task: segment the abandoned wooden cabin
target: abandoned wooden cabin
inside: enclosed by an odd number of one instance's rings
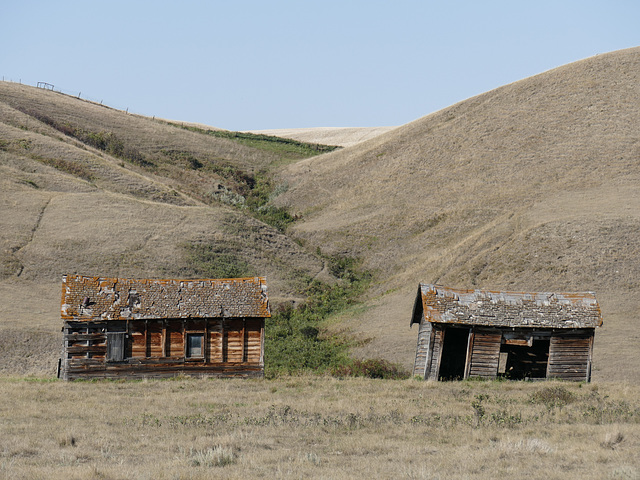
[[[178,375],[255,377],[264,375],[264,336],[265,318],[270,317],[265,278],[260,277],[231,279],[167,280],[107,278],[67,275],[62,278],[61,317],[63,321],[63,347],[58,376],[68,380],[84,378],[165,377]]]
[[[513,379],[536,379],[553,378],[590,382],[595,329],[603,324],[600,309],[593,293],[521,293],[455,289],[429,284],[419,284],[410,325],[419,324],[418,340],[413,373],[425,379],[438,380],[464,379],[473,377],[494,378],[501,376]]]

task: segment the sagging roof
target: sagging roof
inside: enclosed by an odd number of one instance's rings
[[[423,320],[435,323],[444,323],[508,327],[588,328],[594,328],[602,325],[602,318],[600,308],[593,292],[573,293],[531,293],[457,289],[430,284],[419,284],[417,295],[410,324],[419,323]]]
[[[110,278],[92,277],[76,275],[63,275],[62,283],[61,315],[63,319],[74,320],[116,320],[139,319],[241,317],[270,317],[265,277],[258,277],[229,279],[165,280]]]

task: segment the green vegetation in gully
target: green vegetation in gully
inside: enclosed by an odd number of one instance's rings
[[[360,268],[357,260],[350,258],[325,258],[331,267],[332,274],[340,280],[332,285],[308,278],[304,293],[307,300],[295,308],[290,305],[278,306],[267,321],[265,344],[265,372],[267,376],[305,372],[326,373],[337,376],[364,376],[376,378],[403,378],[409,375],[397,366],[382,360],[354,360],[349,357],[348,350],[355,342],[342,334],[330,334],[322,328],[325,320],[354,304],[371,281],[371,275]],[[223,159],[205,159],[196,157],[191,152],[162,150],[160,154],[186,169],[208,172],[227,180],[234,190],[226,190],[236,207],[244,209],[253,216],[281,231],[296,219],[285,208],[268,205],[278,191],[267,170],[251,174],[225,163]],[[183,244],[187,270],[193,275],[210,278],[228,278],[256,275],[250,264],[243,259],[241,254],[223,246],[208,244]],[[277,137],[237,132],[207,130],[172,124],[186,129],[235,141],[249,147],[271,152],[280,156],[280,162],[292,161],[332,151],[339,147],[313,144]],[[112,132],[94,132],[49,118],[38,113],[26,112],[63,133],[104,152],[145,168],[157,169],[157,165],[136,149],[127,145]],[[57,161],[52,166],[90,180],[91,172],[73,170],[71,165]]]
[[[303,142],[291,139],[261,134],[254,134],[246,132],[235,132],[223,130],[212,130],[169,122],[170,125],[176,126],[187,130],[220,138],[225,138],[249,147],[274,153],[280,155],[282,160],[296,160],[330,152],[342,147]]]
[[[307,301],[295,309],[290,305],[282,305],[274,311],[271,318],[267,319],[265,331],[265,376],[272,377],[281,374],[294,374],[303,372],[324,373],[336,376],[364,376],[374,378],[405,378],[409,375],[396,365],[378,359],[356,360],[349,357],[348,350],[355,342],[342,334],[332,335],[323,330],[323,323],[329,317],[342,311],[356,303],[359,295],[363,293],[371,281],[371,274],[359,268],[359,262],[352,258],[328,259],[332,273],[341,280],[331,285],[315,280],[310,282],[305,292]]]
[[[237,208],[246,209],[249,214],[281,231],[296,219],[285,208],[268,205],[276,189],[267,171],[263,170],[253,174],[231,165],[223,158],[199,158],[191,152],[175,150],[161,150],[157,156],[145,155],[133,146],[127,144],[111,131],[92,131],[73,125],[68,122],[60,122],[39,112],[23,110],[23,112],[52,127],[64,134],[90,146],[135,165],[152,170],[157,174],[163,174],[159,166],[163,164],[163,159],[169,159],[172,164],[186,170],[194,170],[219,177],[225,180],[225,186],[221,191],[205,195],[201,192],[187,191],[202,200],[226,203]],[[340,147],[308,143],[272,136],[238,132],[207,130],[195,127],[169,123],[171,125],[203,134],[231,140],[249,147],[277,154],[280,162],[293,161],[332,151]],[[91,172],[64,160],[49,160],[37,159],[58,169],[78,176],[89,181],[94,180]],[[0,144],[0,149],[8,149],[10,144],[6,142]]]
[[[324,258],[330,264],[332,274],[340,280],[333,285],[309,279],[305,291],[306,301],[295,308],[288,303],[275,308],[267,322],[265,330],[265,373],[267,377],[304,372],[325,373],[337,376],[364,376],[376,378],[405,378],[409,375],[396,365],[378,359],[356,360],[349,357],[348,350],[355,342],[342,334],[329,334],[323,330],[323,323],[329,317],[356,303],[358,297],[365,291],[371,280],[371,274],[362,270],[357,260],[352,258]],[[246,209],[258,219],[282,231],[296,219],[284,208],[268,205],[271,198],[278,193],[274,184],[267,171],[261,171],[251,175],[230,166],[213,165],[202,168],[214,169],[216,174],[234,181],[242,200],[233,204]],[[236,132],[206,130],[195,127],[173,124],[200,133],[229,139],[251,147],[278,153],[283,161],[299,159],[331,151],[339,147],[310,144],[277,137]],[[253,275],[251,267],[233,254],[226,251],[217,251],[216,247],[203,245],[186,245],[189,265],[196,267],[197,272],[217,277]],[[187,159],[192,168],[197,164],[191,159]]]
[[[359,376],[374,378],[407,378],[409,374],[396,365],[379,359],[357,360],[350,358],[348,349],[356,343],[343,333],[329,334],[323,327],[325,320],[357,303],[359,296],[366,290],[372,279],[371,274],[361,269],[357,260],[349,257],[333,258],[324,257],[329,264],[331,273],[340,280],[332,284],[310,279],[304,282],[308,285],[302,293],[306,296],[306,301],[294,308],[291,304],[283,304],[273,309],[271,318],[267,318],[265,330],[265,375],[269,377],[307,372],[322,373],[340,377]],[[253,268],[227,245],[191,243],[182,245],[189,274],[209,278],[227,278],[251,276],[256,274]]]

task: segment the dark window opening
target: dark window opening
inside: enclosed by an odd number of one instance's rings
[[[196,334],[192,333],[187,334],[186,357],[189,358],[204,358],[203,344],[204,346],[204,335],[199,333]]]
[[[549,339],[534,339],[531,346],[523,345],[503,344],[500,351],[502,359],[506,355],[506,361],[504,364],[504,371],[500,371],[500,375],[507,378],[519,380],[533,378],[546,378],[550,343]]]
[[[440,367],[439,372],[439,380],[456,380],[463,379],[465,370],[469,335],[469,328],[464,328],[448,327],[444,333],[444,341]]]

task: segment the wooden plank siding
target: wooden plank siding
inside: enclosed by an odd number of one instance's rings
[[[208,362],[223,362],[223,321],[213,321],[209,323],[208,330]]]
[[[184,329],[181,321],[168,321],[166,333],[167,339],[166,352],[166,356],[172,358],[180,358],[184,356],[185,347],[184,342]]]
[[[432,336],[432,324],[429,322],[422,322],[419,327],[418,339],[417,344],[415,361],[414,362],[413,375],[418,376],[425,379],[427,375],[427,365],[429,364],[428,359],[431,352]]]
[[[129,363],[109,364],[99,361],[78,363],[70,363],[66,368],[63,378],[70,380],[85,378],[102,378],[106,379],[121,378],[167,378],[179,375],[210,376],[229,378],[233,377],[254,378],[263,377],[263,367],[259,365],[243,364],[220,364],[186,363],[176,360],[163,362],[159,359],[155,361],[141,361],[137,363]]]
[[[121,322],[65,322],[63,342],[63,357],[61,363],[61,373],[64,379],[91,378],[143,377],[147,376],[162,377],[183,374],[225,376],[261,376],[263,372],[264,319],[259,318],[239,319],[217,319],[180,320],[145,320]],[[188,333],[201,334],[205,340],[203,346],[203,356],[187,358],[184,339]],[[112,339],[123,344],[109,345],[106,339]],[[106,352],[110,352],[111,361],[107,361]],[[111,329],[122,334],[117,336]],[[113,361],[117,351],[118,358]]]
[[[240,363],[244,361],[244,321],[240,319],[234,319],[228,321],[225,329],[224,336],[226,344],[226,358],[222,361],[233,363]]]
[[[549,358],[547,370],[547,377],[569,380],[580,381],[590,381],[591,371],[591,362],[593,343],[593,332],[577,333],[557,333],[551,336],[549,351]]]
[[[438,380],[438,376],[439,372],[442,354],[442,350],[445,334],[444,328],[434,328],[432,335],[433,340],[431,345],[433,346],[430,360],[427,366],[426,378],[430,380]]]
[[[63,324],[62,354],[59,363],[59,376],[65,379],[83,378],[146,377],[162,377],[183,374],[222,376],[264,376],[264,331],[265,319],[271,317],[265,277],[253,277],[217,279],[139,279],[62,275],[61,312]]]
[[[492,332],[474,331],[471,337],[471,353],[467,368],[468,370],[468,377],[496,378],[498,369],[501,341],[502,336],[501,332]]]
[[[146,327],[147,331],[146,340],[146,353],[145,357],[163,357],[163,321],[146,321]]]
[[[263,333],[262,322],[257,319],[246,319],[245,328],[245,343],[244,348],[245,356],[244,361],[250,363],[263,363],[263,354],[262,345]]]

